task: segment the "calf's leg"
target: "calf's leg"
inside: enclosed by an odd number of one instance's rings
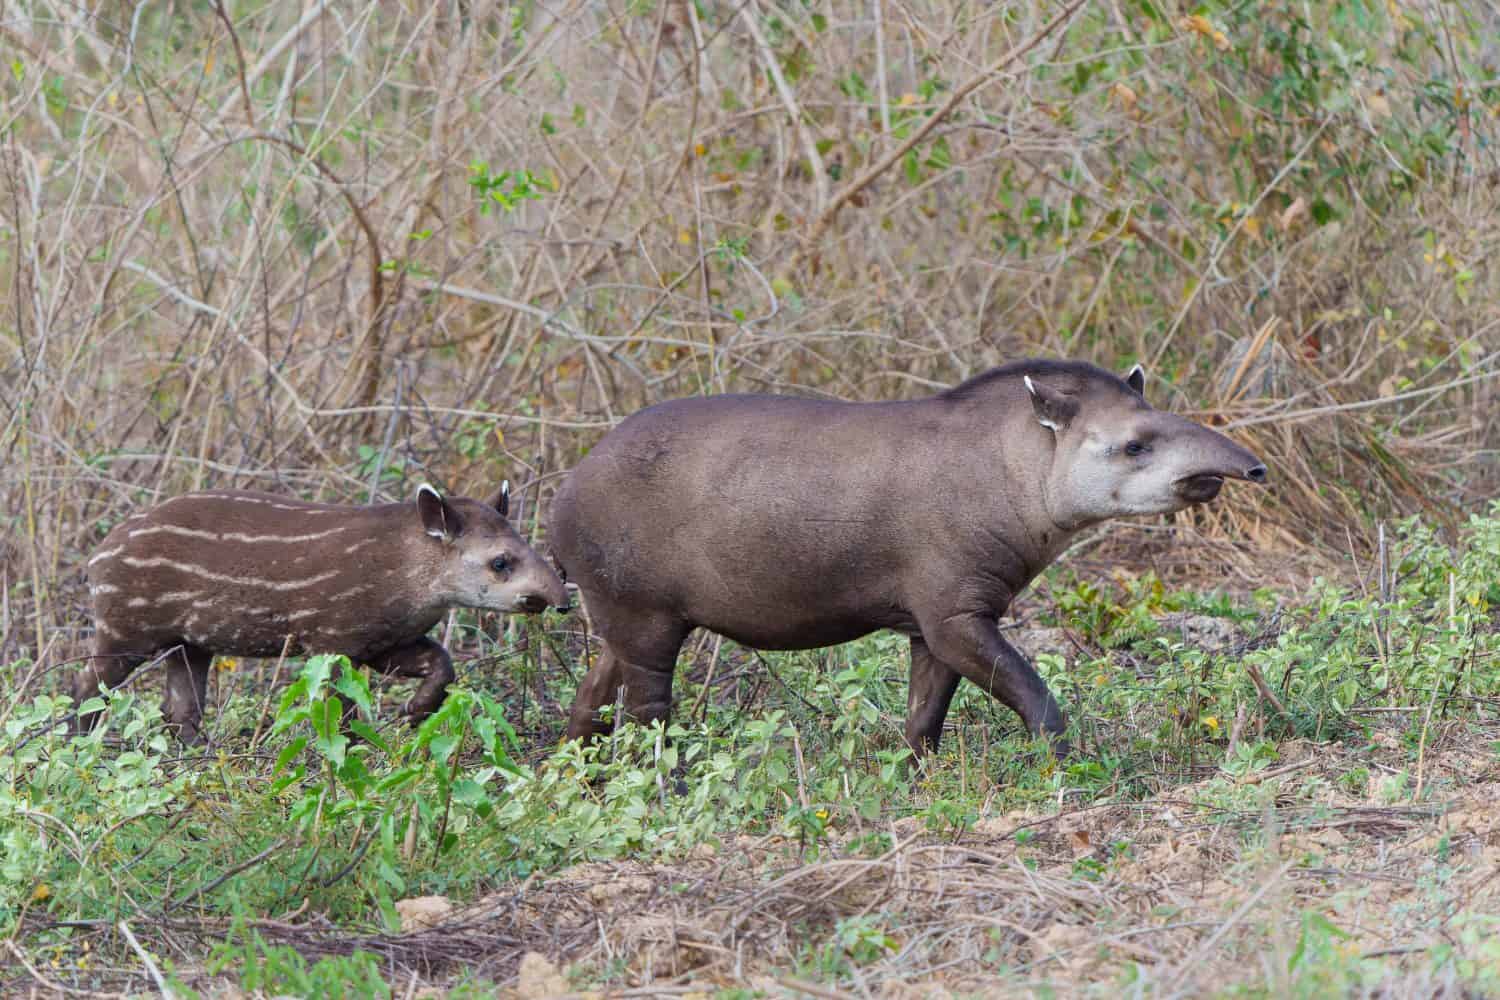
[[[76,707],[98,694],[102,686],[114,689],[121,685],[136,668],[148,658],[139,650],[97,633],[91,658],[71,679],[71,692]],[[74,724],[74,732],[86,732],[92,729],[101,713],[91,712],[78,715]]]
[[[183,744],[194,744],[202,740],[201,729],[202,710],[207,698],[207,679],[214,653],[199,646],[184,644],[169,653],[166,662],[167,670],[166,693],[163,706],[163,713],[167,720],[169,729],[174,730]]]
[[[421,683],[404,707],[404,714],[412,726],[419,724],[441,706],[448,687],[456,676],[450,656],[441,644],[425,636],[411,642],[398,646],[379,655],[369,664],[379,675],[421,679]]]

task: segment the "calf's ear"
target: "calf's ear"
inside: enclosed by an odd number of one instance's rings
[[[1139,395],[1144,396],[1145,376],[1145,371],[1142,365],[1138,363],[1125,375],[1125,380],[1129,387]]]
[[[452,542],[462,531],[462,520],[456,511],[433,486],[423,483],[417,490],[416,501],[424,530],[430,536]]]
[[[511,487],[508,479],[503,481],[499,490],[490,504],[499,512],[502,517],[508,517],[510,503]]]

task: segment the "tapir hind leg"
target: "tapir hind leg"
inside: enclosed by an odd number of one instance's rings
[[[965,613],[932,617],[922,621],[922,639],[939,660],[978,685],[1018,714],[1032,735],[1049,737],[1058,755],[1064,755],[1069,748],[1062,736],[1066,729],[1066,722],[1055,700],[1042,679],[1020,653],[1001,637],[996,618],[983,613]]]
[[[906,742],[918,756],[937,751],[947,713],[961,676],[958,672],[936,658],[920,637],[914,636],[910,640],[911,658],[906,726]]]
[[[599,658],[580,684],[571,711],[566,737],[586,740],[612,731],[612,724],[601,717],[601,708],[615,702],[622,688],[624,716],[634,722],[666,721],[670,714],[673,676],[679,649],[690,628],[681,621],[664,616],[636,616],[630,619],[630,635],[601,641],[602,649]],[[596,622],[606,618],[595,610]]]
[[[601,643],[602,648],[597,659],[578,686],[571,709],[565,738],[587,741],[595,737],[606,735],[611,731],[612,725],[602,718],[601,708],[615,701],[621,685],[621,665],[608,644]]]
[[[194,744],[201,740],[201,723],[203,707],[207,698],[207,680],[214,653],[201,647],[185,644],[169,653],[166,659],[167,672],[166,693],[163,709],[169,729],[173,729],[184,744]]]
[[[71,678],[71,693],[76,707],[98,694],[103,685],[112,690],[120,686],[147,657],[137,649],[129,645],[124,645],[100,633],[96,635],[93,653],[88,662]],[[91,712],[77,716],[74,731],[86,732],[92,729],[101,713]]]
[[[380,675],[407,678],[420,678],[422,682],[404,707],[406,718],[413,725],[419,724],[441,706],[448,687],[456,676],[450,656],[442,645],[433,639],[424,636],[414,641],[398,646],[374,658],[369,665]]]

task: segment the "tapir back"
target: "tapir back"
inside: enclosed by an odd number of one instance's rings
[[[375,653],[409,635],[423,633],[440,618],[440,607],[411,607],[406,580],[414,568],[403,543],[402,505],[355,507],[303,503],[272,495],[243,492],[204,492],[176,497],[117,525],[87,564],[97,626],[105,636],[129,640],[146,652],[182,641],[232,655],[275,656],[292,636],[292,651],[340,651],[356,657]]]

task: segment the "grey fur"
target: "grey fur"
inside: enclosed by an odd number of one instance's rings
[[[1264,480],[1266,471],[1257,458],[1215,431],[1150,407],[1143,398],[1144,372],[1132,371],[1129,381],[1086,363],[1027,361],[991,370],[937,396],[906,402],[850,403],[765,395],[731,395],[666,402],[631,416],[597,444],[562,484],[550,509],[550,543],[566,577],[578,585],[605,648],[578,690],[567,734],[585,738],[605,730],[598,711],[622,690],[625,714],[640,721],[666,718],[679,645],[699,625],[757,649],[798,649],[834,645],[885,627],[910,635],[912,657],[906,737],[918,752],[935,748],[959,678],[972,680],[1018,713],[1031,732],[1059,737],[1065,720],[1042,679],[1000,635],[996,623],[1018,593],[1088,525],[1126,513],[1164,513],[1214,498],[1224,478]]]

